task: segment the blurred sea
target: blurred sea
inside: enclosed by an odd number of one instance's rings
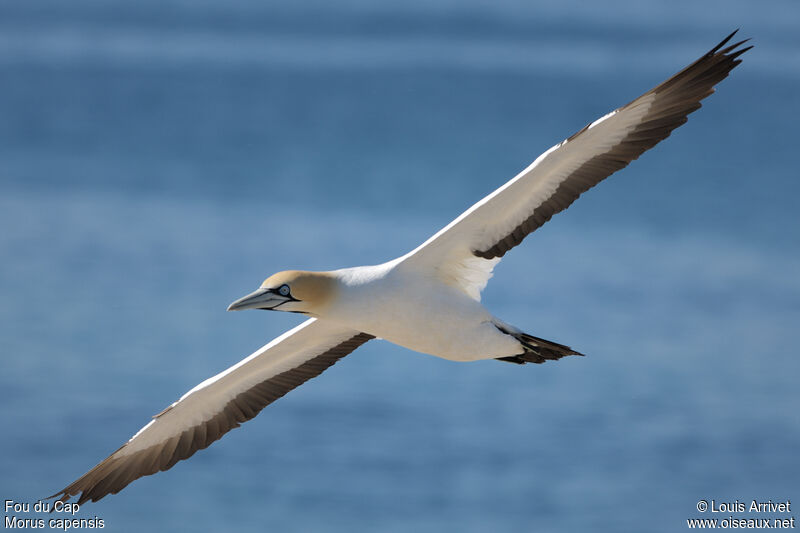
[[[545,149],[675,73],[739,26],[757,47],[673,137],[577,201],[503,260],[483,296],[490,311],[527,331],[571,346],[589,355],[540,366],[449,362],[374,341],[270,407],[252,422],[167,472],[136,481],[121,493],[80,509],[78,517],[101,517],[108,531],[333,531],[430,532],[543,531],[671,532],[685,529],[698,501],[800,500],[800,360],[794,337],[800,324],[800,182],[796,163],[800,109],[800,3],[790,0],[758,2],[612,0],[604,3],[449,0],[293,2],[147,0],[124,2],[42,0],[0,2],[0,498],[30,503],[61,489],[122,444],[154,414],[191,388],[300,321],[280,313],[224,313],[228,303],[255,288],[270,273],[288,268],[326,269],[382,262],[406,252],[524,167]]]

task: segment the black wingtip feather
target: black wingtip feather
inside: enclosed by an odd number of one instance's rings
[[[711,56],[718,52],[722,47],[726,44],[739,32],[740,28],[737,28],[706,54],[706,56]]]

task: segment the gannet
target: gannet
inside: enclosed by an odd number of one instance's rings
[[[739,56],[753,46],[741,47],[745,40],[726,47],[734,32],[705,55],[652,90],[595,121],[541,155],[521,173],[477,203],[413,251],[384,264],[321,272],[290,270],[269,276],[256,291],[233,302],[227,310],[261,309],[299,313],[310,318],[231,367],[197,385],[157,415],[120,448],[69,486],[50,497],[66,501],[79,494],[78,504],[119,492],[135,479],[167,469],[222,437],[225,433],[256,416],[267,405],[322,372],[370,339],[380,338],[413,350],[455,361],[493,359],[521,364],[545,362],[580,353],[570,347],[530,335],[492,315],[480,302],[481,293],[500,259],[523,239],[569,205],[584,192],[640,156],[678,128],[740,61]]]

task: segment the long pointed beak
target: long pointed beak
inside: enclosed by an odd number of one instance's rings
[[[227,309],[229,311],[236,311],[248,309],[273,309],[289,300],[289,299],[278,294],[268,289],[261,288],[239,299],[230,304]]]

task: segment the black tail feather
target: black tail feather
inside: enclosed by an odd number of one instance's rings
[[[533,363],[540,364],[550,360],[557,360],[563,357],[571,355],[576,355],[583,356],[583,354],[574,350],[567,346],[533,336],[520,332],[507,329],[498,325],[498,329],[503,332],[514,337],[523,346],[524,352],[513,356],[497,358],[497,360],[519,364]]]

